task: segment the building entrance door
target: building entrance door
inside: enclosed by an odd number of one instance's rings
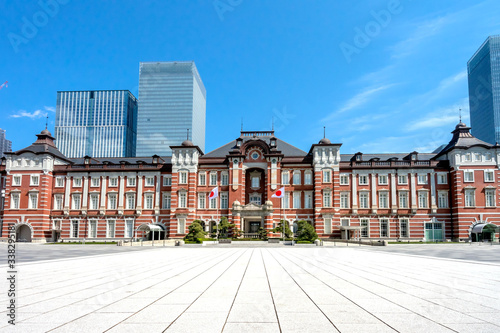
[[[249,232],[252,233],[257,233],[260,227],[260,222],[250,222],[250,228]]]

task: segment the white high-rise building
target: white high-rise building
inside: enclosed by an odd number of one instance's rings
[[[0,128],[0,158],[4,156],[3,152],[11,152],[12,150],[12,143],[11,141],[6,139],[6,130],[4,130]]]

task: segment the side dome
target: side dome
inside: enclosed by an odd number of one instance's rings
[[[186,140],[184,141],[183,141],[181,145],[184,146],[194,146],[194,145],[190,140]]]
[[[324,138],[320,140],[319,143],[320,144],[331,144],[331,142],[328,138]]]

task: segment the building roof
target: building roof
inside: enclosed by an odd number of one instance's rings
[[[306,152],[282,140],[276,138],[276,144],[277,150],[281,152],[284,156],[291,157],[304,157],[308,154]],[[274,131],[269,131],[267,132],[241,132],[240,138],[242,139],[242,145],[251,140],[261,140],[270,146],[270,141],[274,136]],[[236,147],[236,141],[232,141],[210,152],[206,153],[203,157],[204,158],[226,157],[232,149],[240,149]]]
[[[71,162],[66,156],[59,151],[54,142],[55,139],[47,129],[45,129],[39,134],[37,134],[37,139],[34,143],[27,147],[17,151],[13,152],[6,152],[5,154],[15,155],[19,155],[23,153],[28,152],[35,154],[49,154],[55,157],[65,161]]]
[[[468,149],[475,146],[479,146],[489,148],[495,146],[491,144],[478,139],[471,134],[470,131],[471,128],[466,126],[464,123],[460,122],[455,128],[456,129],[452,132],[453,136],[451,140],[436,156],[436,157],[444,154],[451,150],[456,149]]]
[[[382,153],[378,154],[362,154],[362,161],[369,161],[373,159],[378,159],[381,161],[386,161],[390,159],[405,160],[409,158],[409,153]],[[437,154],[431,153],[418,153],[417,158],[419,160],[430,160]],[[340,154],[341,158],[341,162],[350,162],[356,154]]]

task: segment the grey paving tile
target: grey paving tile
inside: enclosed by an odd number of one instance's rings
[[[280,332],[278,323],[227,323],[224,328],[223,333],[253,333],[257,332],[262,333],[275,333]]]
[[[165,324],[156,324],[148,323],[150,324],[138,323],[121,323],[107,331],[109,333],[161,333],[166,329],[167,325]]]
[[[179,318],[168,328],[167,332],[177,332],[181,333],[190,332],[221,332],[227,317],[227,313],[217,312],[212,313],[206,312],[199,313],[193,312],[186,312]]]
[[[323,314],[319,313],[314,314],[308,313],[279,313],[278,311],[279,322],[282,332],[338,332],[338,331]]]
[[[368,333],[366,332],[375,333],[388,333],[393,332],[391,333],[398,332],[384,324],[363,324],[341,323],[335,323],[336,327],[342,332],[357,333]]]
[[[254,323],[268,323],[277,322],[276,312],[275,312],[273,304],[269,302],[260,304],[244,303],[235,303],[231,309],[227,322]]]

